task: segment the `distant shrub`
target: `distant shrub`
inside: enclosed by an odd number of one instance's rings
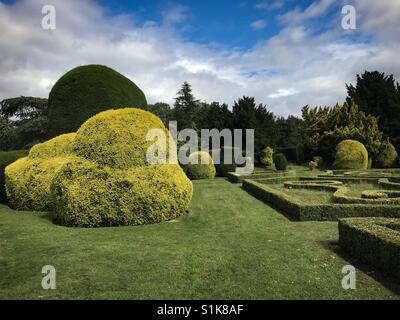
[[[315,156],[314,155],[313,160],[317,165],[319,167],[321,167],[322,166],[324,162],[323,157],[319,156]]]
[[[272,148],[270,147],[265,147],[261,152],[260,159],[262,164],[268,167],[273,165],[273,154],[274,152]]]
[[[186,172],[188,177],[192,180],[201,179],[211,179],[215,177],[216,171],[213,161],[211,157],[208,153],[203,151],[202,151],[192,153],[189,157],[189,162],[186,168]]]
[[[315,161],[310,161],[309,164],[309,169],[312,171],[318,167],[318,163]]]
[[[219,153],[220,157],[220,162],[219,164],[215,164],[216,172],[218,176],[227,177],[229,172],[235,172],[237,166],[236,161],[236,157],[240,149],[238,148],[225,146],[218,150],[216,151]]]
[[[388,141],[383,141],[385,142],[382,142],[379,148],[379,152],[375,159],[374,160],[374,166],[378,168],[389,168],[393,167],[397,164],[398,156],[397,152],[394,146]]]
[[[54,85],[49,95],[48,108],[49,130],[49,136],[53,137],[63,133],[75,132],[85,121],[99,112],[114,108],[133,107],[147,109],[147,104],[146,99],[144,94],[132,81],[116,71],[105,66],[99,65],[88,65],[75,68],[63,75]]]
[[[28,154],[28,150],[15,150],[17,151],[0,152],[0,203],[4,203],[7,202],[7,199],[5,187],[5,168],[10,164],[14,162],[20,158],[24,157]]]
[[[287,165],[288,165],[286,157],[281,153],[279,153],[274,156],[274,161],[276,169],[280,171],[285,171],[287,169]]]
[[[335,160],[333,164],[335,169],[367,169],[368,165],[368,152],[363,144],[355,140],[344,140],[338,144],[336,148]]]

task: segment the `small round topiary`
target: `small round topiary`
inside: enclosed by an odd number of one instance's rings
[[[287,160],[284,154],[280,153],[279,153],[274,156],[274,161],[276,169],[280,171],[285,171],[287,168],[287,164],[288,166]]]
[[[273,165],[273,149],[270,147],[266,147],[261,151],[260,158],[262,164],[268,167]]]
[[[338,144],[336,148],[335,161],[334,159],[333,167],[336,169],[360,169],[364,170],[368,168],[368,152],[363,144],[355,140],[344,140]]]
[[[167,146],[166,145],[167,158],[169,155],[169,143],[172,142],[168,131],[160,119],[152,113],[140,109],[132,108],[124,108],[126,109],[110,110],[102,112],[94,116],[84,123],[78,131],[76,137],[74,145],[74,152],[78,155],[86,159],[94,161],[99,164],[121,169],[139,166],[148,165],[146,155],[148,148],[155,142],[146,140],[147,133],[153,129],[159,129],[165,134]]]
[[[147,104],[145,96],[141,90],[130,80],[113,69],[100,65],[87,65],[75,68],[63,75],[56,83],[53,87],[49,95],[48,108],[49,130],[49,136],[53,137],[63,133],[67,133],[74,132],[88,119],[99,112],[113,108],[120,108],[134,106],[140,108],[147,109]]]
[[[192,153],[189,157],[188,164],[186,168],[186,173],[188,177],[192,180],[201,179],[211,179],[215,177],[216,171],[212,158],[209,153],[202,151]]]
[[[394,146],[388,141],[383,141],[385,142],[382,142],[379,148],[379,153],[374,160],[374,167],[381,168],[391,168],[395,166],[397,162],[398,156],[397,152]]]

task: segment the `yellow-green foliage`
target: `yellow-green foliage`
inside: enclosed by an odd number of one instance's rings
[[[55,200],[59,223],[69,226],[92,227],[126,225],[138,225],[150,223],[155,223],[176,218],[184,213],[188,209],[192,195],[192,184],[178,165],[161,165],[141,166],[123,170],[98,165],[94,162],[85,160],[81,159],[67,164],[59,171],[54,181],[52,188]]]
[[[262,164],[263,164],[266,166],[272,166],[273,162],[273,149],[270,147],[265,147],[261,152],[260,159]]]
[[[45,142],[36,145],[32,147],[29,153],[29,159],[49,159],[53,157],[60,156],[70,155],[72,152],[72,148],[76,135],[75,133],[71,133],[67,134],[63,134]]]
[[[336,148],[335,160],[333,166],[337,169],[367,169],[368,165],[368,153],[366,149],[363,144],[357,141],[353,140],[344,140],[338,144]]]
[[[6,191],[11,207],[20,210],[26,210],[45,211],[53,209],[53,204],[50,189],[51,184],[55,174],[66,162],[70,161],[72,157],[64,156],[58,156],[48,160],[44,159],[33,159],[26,157],[20,159],[6,167],[5,171],[6,179]]]
[[[161,129],[168,138],[169,134],[161,120],[152,113],[140,109],[130,108],[124,108],[126,109],[110,110],[99,113],[88,120],[81,126],[77,133],[74,148],[76,154],[86,159],[95,161],[99,164],[121,169],[139,166],[146,165],[146,151],[153,142],[145,140],[147,133],[152,129]]]
[[[169,144],[174,147],[172,139],[160,119],[148,112],[139,109],[129,108],[117,110],[109,110],[96,115],[83,124],[76,134],[68,134],[60,136],[34,147],[28,156],[8,166],[6,170],[7,179],[6,185],[11,204],[18,209],[27,210],[55,210],[59,223],[69,226],[95,227],[102,226],[133,225],[158,222],[173,219],[187,211],[192,197],[193,186],[178,164],[170,164],[150,165],[146,160],[147,148],[155,142],[146,140],[146,136],[151,129],[160,129],[165,135],[167,144],[166,151],[168,157]],[[176,160],[176,148],[171,148],[172,157]]]
[[[215,177],[216,171],[212,158],[209,153],[202,151],[198,151],[200,152],[195,152],[190,155],[188,160],[188,164],[186,170],[188,177],[193,180],[198,179],[210,179]]]

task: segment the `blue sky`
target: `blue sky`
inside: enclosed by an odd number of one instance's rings
[[[196,98],[205,101],[219,101],[231,105],[243,95],[251,96],[278,115],[299,115],[302,106],[332,105],[343,102],[346,96],[346,83],[354,83],[356,75],[368,70],[377,70],[392,74],[400,81],[400,0],[288,0],[174,1],[150,0],[146,1],[76,0],[0,0],[0,99],[21,95],[47,97],[56,80],[70,69],[83,64],[104,64],[127,76],[143,90],[150,103],[162,101],[172,104],[179,88],[184,81],[191,83]],[[345,30],[341,27],[342,7],[349,4],[355,7],[357,18],[357,30]],[[56,30],[44,30],[41,26],[43,5],[52,4],[56,11]]]

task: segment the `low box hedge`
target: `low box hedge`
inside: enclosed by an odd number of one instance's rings
[[[295,176],[296,172],[293,170],[289,170],[284,172],[280,172],[274,171],[270,170],[272,171],[258,171],[254,173],[251,175],[245,176],[238,174],[234,172],[229,172],[227,175],[228,180],[233,183],[242,183],[244,179],[249,179],[258,180],[268,178],[282,177],[289,176]]]
[[[396,281],[400,282],[400,219],[376,218],[347,218],[339,220],[339,244],[342,248],[345,251],[358,260],[371,265],[381,271],[386,275],[393,277]]]
[[[360,204],[356,203],[348,204],[337,203],[319,204],[312,204],[306,203],[279,190],[269,187],[268,184],[281,183],[288,181],[293,181],[300,178],[290,177],[284,177],[280,178],[273,178],[260,180],[244,179],[242,188],[257,198],[265,202],[272,207],[286,214],[295,220],[304,221],[334,221],[339,218],[350,217],[371,217],[378,216],[400,218],[400,205],[382,204],[374,204],[371,198],[371,204]],[[310,180],[315,180],[308,178],[303,178]]]

